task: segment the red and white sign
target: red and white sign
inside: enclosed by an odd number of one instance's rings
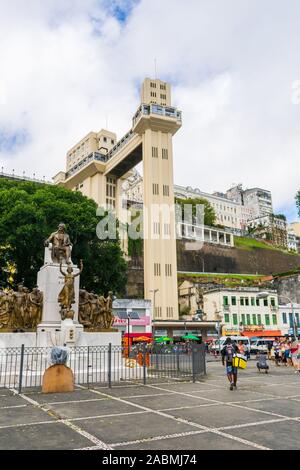
[[[130,326],[146,326],[150,325],[150,318],[149,316],[145,316],[139,319],[130,319]],[[115,317],[114,326],[126,326],[128,323],[129,322],[125,319],[121,319],[117,317]]]

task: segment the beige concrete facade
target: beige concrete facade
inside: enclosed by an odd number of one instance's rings
[[[170,85],[162,81],[146,78],[142,85],[141,94],[142,102],[134,116],[132,129],[118,142],[115,134],[105,130],[96,133],[92,132],[70,149],[67,154],[66,173],[60,172],[54,178],[55,183],[73,190],[78,190],[88,197],[93,198],[98,205],[109,204],[116,208],[116,214],[121,222],[128,222],[121,203],[122,185],[130,170],[139,162],[143,160],[144,253],[144,298],[154,300],[153,290],[156,290],[154,319],[165,320],[178,320],[177,268],[175,225],[175,213],[169,211],[165,213],[161,208],[174,206],[172,137],[181,126],[181,113],[171,105]],[[123,242],[123,247],[127,244]]]

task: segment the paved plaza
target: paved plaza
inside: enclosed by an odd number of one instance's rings
[[[251,449],[255,450],[280,449],[298,449],[300,430],[300,375],[295,374],[292,368],[276,367],[272,364],[269,375],[257,373],[255,361],[251,361],[247,370],[239,373],[238,389],[230,392],[222,365],[218,362],[208,362],[208,375],[197,383],[173,381],[150,385],[123,385],[115,386],[111,389],[100,387],[89,388],[79,387],[72,393],[45,395],[35,389],[18,396],[8,389],[0,389],[0,449],[85,449],[154,450]]]

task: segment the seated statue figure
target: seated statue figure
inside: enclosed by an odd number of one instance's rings
[[[47,248],[51,242],[52,246],[51,254],[52,262],[57,263],[65,262],[67,264],[71,264],[71,252],[72,246],[69,235],[66,232],[66,228],[64,223],[60,223],[57,231],[52,233],[49,238],[45,241],[45,245]]]

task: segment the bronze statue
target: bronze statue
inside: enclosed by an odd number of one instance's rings
[[[83,289],[79,292],[79,321],[86,329],[91,331],[96,330],[111,330],[112,326],[114,322],[114,317],[112,311],[112,303],[113,301],[112,292],[109,292],[108,297],[100,296],[96,295],[94,292],[90,293]]]
[[[29,321],[32,328],[36,328],[39,323],[41,322],[42,318],[43,296],[42,292],[39,290],[37,286],[33,289],[33,291],[28,295],[29,301]]]
[[[73,274],[73,268],[70,266],[67,267],[67,272],[62,271],[62,261],[60,261],[60,271],[64,278],[64,286],[58,296],[58,301],[61,307],[61,314],[65,309],[68,313],[75,301],[75,296],[74,281],[75,277],[80,275],[83,269],[83,263],[81,259],[80,264],[80,270],[77,274]]]
[[[28,292],[21,282],[18,286],[18,291],[13,293],[12,297],[13,305],[13,327],[23,329],[25,328],[27,314],[28,306]]]
[[[69,235],[66,232],[66,228],[64,223],[60,223],[57,231],[52,233],[49,238],[45,242],[45,246],[48,247],[50,242],[52,244],[52,248],[51,253],[52,261],[55,263],[60,263],[64,260],[66,264],[71,264],[71,252],[72,246]]]
[[[80,289],[79,294],[79,311],[78,318],[80,323],[86,327],[88,327],[92,325],[91,318],[91,307],[89,297],[89,293],[84,289]]]
[[[11,321],[11,294],[8,292],[6,292],[1,289],[0,292],[0,330],[5,328],[9,328]]]

